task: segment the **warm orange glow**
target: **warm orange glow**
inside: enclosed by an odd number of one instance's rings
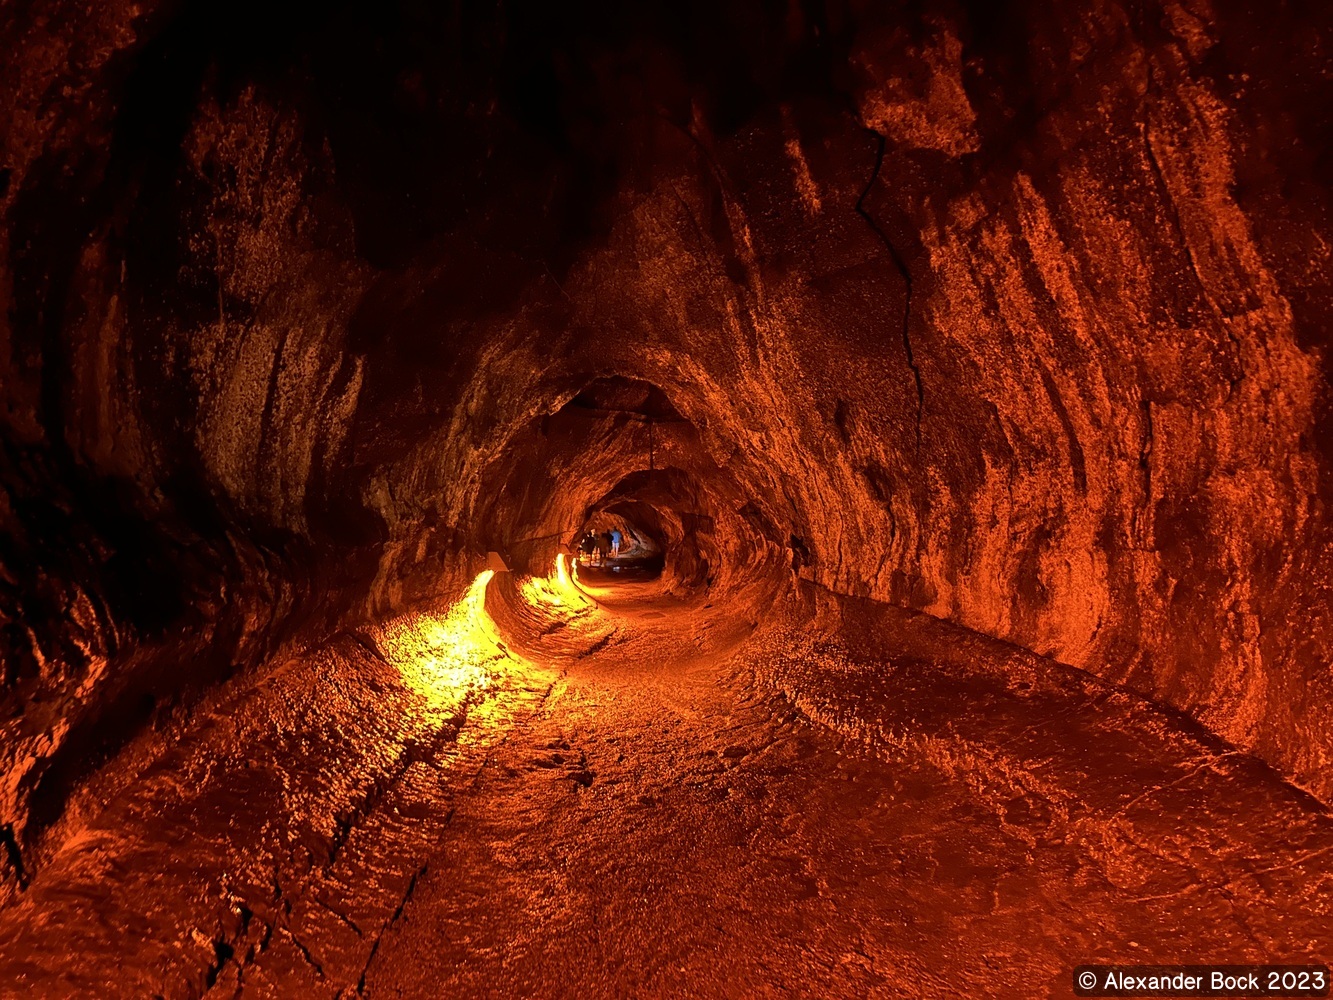
[[[573,585],[582,597],[589,600],[595,604],[598,598],[605,597],[614,593],[614,587],[601,585],[581,579],[579,575],[580,561],[576,558],[573,563],[572,576]]]
[[[575,609],[587,606],[590,602],[570,575],[564,554],[560,553],[556,555],[554,571],[551,576],[529,578],[522,583],[520,588],[524,597],[530,604]]]
[[[404,616],[378,629],[375,637],[382,656],[400,671],[404,684],[426,697],[430,708],[439,709],[455,706],[470,694],[487,690],[494,683],[498,663],[512,656],[500,641],[493,622],[485,608],[486,589],[495,572],[487,569],[478,575],[463,598],[441,614],[417,613]]]

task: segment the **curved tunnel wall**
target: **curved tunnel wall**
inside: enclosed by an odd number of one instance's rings
[[[557,426],[561,408],[594,378],[616,375],[657,385],[686,422],[661,435],[662,461],[688,469],[741,534],[777,554],[795,536],[809,558],[801,573],[831,590],[909,605],[1121,682],[1187,713],[1325,797],[1332,793],[1329,646],[1328,204],[1319,38],[1281,6],[1258,17],[1238,3],[952,6],[916,13],[826,5],[773,19],[743,3],[722,15],[692,6],[671,42],[655,7],[606,23],[583,11],[556,25],[519,4],[507,24],[385,9],[373,52],[351,5],[289,15],[258,40],[219,10],[66,3],[57,18],[15,11],[3,31],[32,58],[3,69],[0,384],[5,406],[0,576],[9,725],[1,821],[22,841],[32,794],[69,754],[128,698],[146,719],[179,694],[183,656],[200,685],[351,620],[460,592],[488,549],[559,537],[645,456],[637,431],[604,416],[578,434]],[[531,108],[509,94],[523,72],[549,75],[553,105]]]

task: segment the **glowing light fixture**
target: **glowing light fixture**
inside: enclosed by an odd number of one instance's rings
[[[578,610],[587,607],[591,603],[581,590],[570,573],[564,553],[558,553],[555,559],[554,570],[550,576],[529,578],[522,583],[520,589],[525,599],[530,604]]]
[[[493,622],[485,608],[486,588],[495,574],[489,568],[475,578],[464,597],[441,614],[417,613],[404,616],[378,629],[375,638],[384,659],[397,668],[405,684],[425,697],[430,708],[441,709],[455,706],[473,692],[484,691],[493,684],[495,664],[512,656],[500,641]]]

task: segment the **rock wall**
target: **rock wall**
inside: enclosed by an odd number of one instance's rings
[[[669,525],[679,581],[726,583],[783,563],[834,591],[913,607],[1083,668],[1188,713],[1325,798],[1333,793],[1330,648],[1329,196],[1329,13],[1226,2],[888,6],[801,5],[774,19],[756,5],[642,5],[623,13],[517,5],[499,17],[347,4],[277,13],[218,7],[70,3],[12,7],[0,31],[15,58],[0,71],[0,654],[4,661],[0,866],[12,891],[40,860],[39,840],[72,787],[131,733],[230,673],[347,624],[460,592],[493,548],[536,570],[646,457],[639,421],[562,425],[562,409],[589,383],[615,374],[657,385],[685,421],[663,432],[661,460],[691,484],[685,499],[646,486],[635,495]],[[708,513],[714,534],[684,549],[682,515]]]
[[[1327,149],[1309,87],[1328,78],[1314,42],[1278,44],[1299,31],[1290,11],[1259,24],[1243,11],[1169,6],[1144,10],[1108,4],[1017,18],[1005,30],[1022,45],[1003,56],[972,45],[976,23],[926,20],[909,41],[902,30],[864,30],[853,44],[855,120],[796,104],[723,139],[698,128],[693,168],[628,205],[609,242],[571,285],[585,321],[628,331],[618,367],[662,384],[708,438],[716,461],[813,548],[815,579],[834,590],[913,606],[1126,684],[1192,716],[1327,796],[1333,738],[1318,707],[1330,697],[1327,332],[1327,243],[1293,221],[1327,232],[1328,194],[1310,172]]]

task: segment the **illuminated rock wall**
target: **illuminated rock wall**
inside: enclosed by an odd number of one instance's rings
[[[1327,797],[1330,779],[1328,329],[1327,87],[1319,59],[1330,26],[1236,3],[1132,6],[1092,1],[1067,6],[860,12],[837,7],[776,22],[745,6],[671,8],[687,27],[670,45],[655,7],[625,15],[626,29],[518,8],[508,24],[384,10],[373,25],[342,9],[268,20],[260,38],[241,9],[62,4],[7,13],[0,34],[20,58],[0,69],[0,392],[4,405],[0,490],[0,616],[6,705],[0,823],[26,844],[83,773],[194,688],[346,623],[461,594],[491,548],[543,573],[562,540],[648,456],[642,421],[602,419],[575,433],[559,413],[589,381],[616,374],[659,385],[686,423],[656,428],[653,465],[682,470],[689,503],[644,489],[673,532],[685,513],[711,523],[707,544],[676,553],[679,580],[720,586],[788,562],[797,542],[801,575],[833,590],[911,606],[1121,682],[1183,711]],[[549,107],[514,95],[552,93]]]

